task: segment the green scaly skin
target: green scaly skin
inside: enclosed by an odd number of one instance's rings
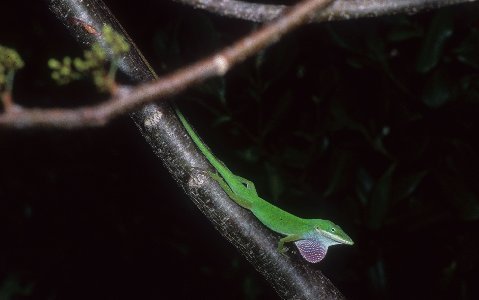
[[[258,196],[254,184],[250,181],[234,174],[220,161],[217,159],[196,133],[180,111],[176,107],[176,112],[181,122],[196,145],[214,168],[220,174],[211,173],[210,176],[218,182],[231,199],[241,206],[251,211],[258,219],[262,223],[268,228],[285,236],[278,242],[278,251],[284,252],[283,244],[289,242],[310,241],[322,249],[310,248],[305,249],[302,242],[296,244],[304,258],[311,262],[318,262],[323,258],[329,246],[339,244],[353,245],[353,241],[339,226],[328,220],[316,219],[304,219],[291,214],[277,207]],[[308,259],[311,251],[316,251],[321,250],[315,258]],[[312,246],[306,243],[306,247]],[[307,252],[303,255],[303,249]]]

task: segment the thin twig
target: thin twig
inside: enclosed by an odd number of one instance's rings
[[[37,128],[51,128],[66,129],[102,126],[114,118],[132,111],[140,106],[153,101],[157,101],[180,93],[193,85],[215,76],[223,76],[230,68],[277,41],[286,34],[307,21],[318,10],[329,4],[333,0],[306,0],[295,6],[282,17],[256,31],[216,54],[151,82],[132,88],[121,87],[122,92],[110,99],[97,105],[72,109],[22,109],[15,111],[6,111],[0,115],[0,127],[16,129]]]
[[[319,22],[337,20],[346,20],[367,17],[376,17],[382,15],[403,13],[412,14],[420,11],[426,9],[438,8],[444,6],[475,1],[477,0],[353,0],[336,0],[332,5],[318,13],[313,21]],[[219,15],[231,17],[257,22],[265,22],[277,18],[289,7],[284,5],[277,5],[250,3],[236,0],[173,0],[173,1],[192,6],[196,8],[203,9]]]

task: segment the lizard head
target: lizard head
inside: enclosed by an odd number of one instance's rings
[[[340,244],[353,245],[354,243],[350,237],[337,225],[330,221],[318,219],[311,219],[309,221],[311,225],[311,229],[305,234],[303,239],[294,242],[303,258],[312,263],[316,263],[322,260],[326,254],[328,247],[333,245]]]
[[[328,220],[315,219],[311,219],[310,221],[314,230],[307,235],[314,239],[321,240],[329,245],[328,246],[332,245],[339,244],[353,245],[354,243],[352,239],[341,229],[341,227]]]

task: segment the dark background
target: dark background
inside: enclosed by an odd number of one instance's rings
[[[477,112],[479,100],[479,5],[471,4],[410,16],[397,16],[308,26],[291,34],[280,43],[231,71],[224,79],[212,80],[175,99],[216,154],[235,172],[254,181],[263,197],[300,216],[328,218],[341,225],[357,244],[331,248],[326,259],[315,267],[320,268],[347,297],[352,299],[399,298],[478,299],[479,229]],[[219,236],[169,176],[128,117],[120,118],[102,129],[71,131],[0,131],[0,299],[192,299],[273,299],[277,297],[262,277],[226,241]],[[105,1],[159,74],[197,60],[255,29],[250,22],[223,18],[166,1]],[[49,78],[47,58],[80,55],[83,51],[49,12],[43,1],[10,1],[0,20],[0,44],[18,49],[27,66],[16,75],[14,99],[23,106],[70,107],[100,101],[106,96],[99,95],[88,80],[58,88]]]

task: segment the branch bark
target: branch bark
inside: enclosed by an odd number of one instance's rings
[[[318,22],[337,20],[346,20],[367,17],[375,17],[383,15],[404,13],[409,14],[414,14],[426,9],[432,9],[455,4],[473,2],[477,0],[336,0],[333,4],[318,13],[312,20]],[[274,5],[251,3],[235,0],[172,0],[199,9],[203,9],[219,15],[247,20],[255,22],[264,22],[272,20],[281,15],[288,7],[284,5]]]
[[[168,103],[163,102],[158,104],[148,104],[131,115],[140,131],[175,179],[220,233],[238,249],[272,285],[281,297],[287,299],[342,299],[342,295],[320,271],[311,267],[295,255],[286,258],[275,249],[279,237],[267,229],[248,212],[231,201],[215,181],[200,174],[195,174],[194,168],[210,169],[205,159],[198,151],[188,136]],[[105,5],[99,0],[47,0],[52,12],[65,24],[69,23],[66,19],[71,12],[82,16],[83,20],[96,25],[108,22],[116,30],[127,36],[125,32]],[[154,79],[155,75],[136,47],[125,58],[120,67],[133,81],[142,82]],[[85,42],[85,38],[91,39],[91,36],[82,37],[82,33],[72,29],[79,42]],[[324,2],[320,0],[311,1],[307,3],[316,3],[318,9]]]

